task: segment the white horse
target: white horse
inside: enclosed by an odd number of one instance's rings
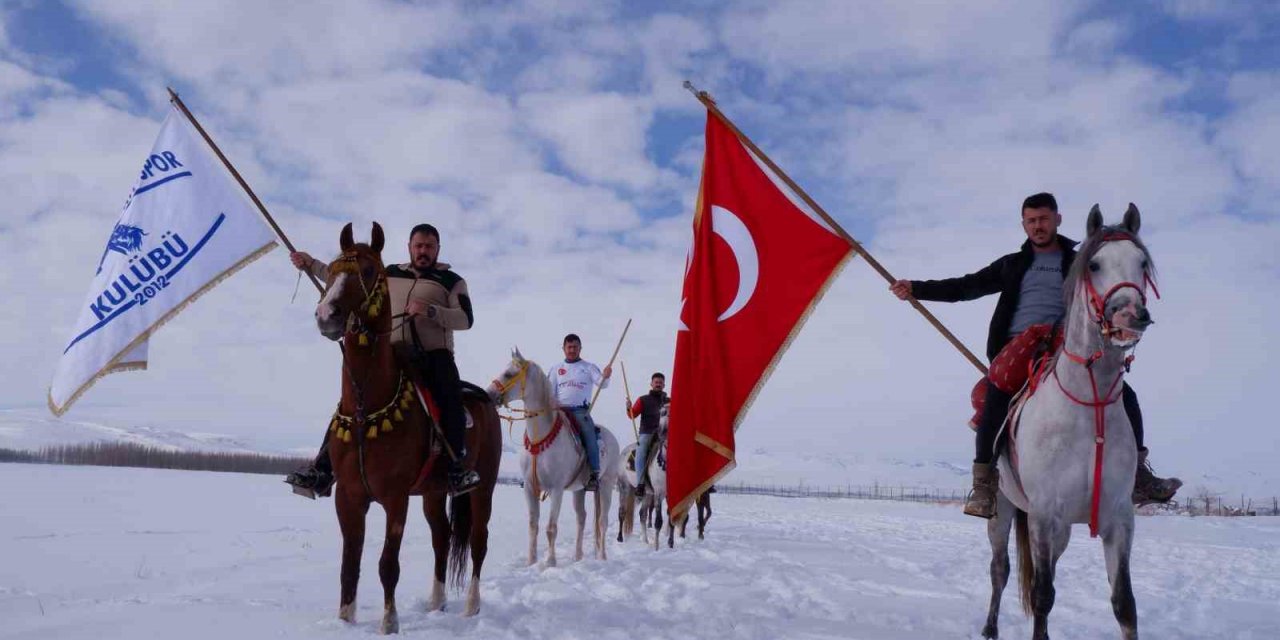
[[[658,548],[661,533],[663,529],[663,510],[667,494],[666,468],[658,462],[659,453],[666,458],[666,407],[662,411],[659,434],[650,449],[648,464],[648,479],[645,496],[639,500],[639,513],[643,539],[646,544],[652,544],[654,549]],[[632,534],[637,501],[634,492],[638,482],[636,470],[630,469],[627,460],[638,445],[632,443],[623,452],[618,461],[617,482],[620,493],[619,522],[620,527],[618,542],[623,541],[624,532],[628,535]],[[668,521],[667,526],[669,546],[673,546],[672,529]],[[654,529],[654,537],[650,542],[649,529],[651,521]]]
[[[1086,237],[1065,280],[1065,340],[1063,348],[1037,380],[1037,389],[1021,410],[1021,422],[999,462],[1000,494],[996,517],[987,524],[993,555],[991,564],[992,596],[983,637],[996,639],[1000,598],[1009,574],[1008,543],[1010,525],[1016,512],[1020,587],[1024,612],[1034,616],[1032,640],[1047,640],[1047,618],[1055,600],[1054,577],[1056,562],[1067,547],[1072,523],[1090,523],[1091,535],[1102,535],[1113,609],[1125,640],[1138,638],[1136,608],[1130,577],[1130,557],[1134,528],[1134,509],[1131,499],[1137,461],[1135,440],[1120,398],[1129,353],[1152,322],[1146,306],[1146,290],[1153,267],[1148,251],[1138,237],[1140,213],[1131,203],[1121,225],[1105,227],[1097,205],[1089,212]]]
[[[520,461],[529,516],[528,565],[534,565],[537,557],[537,540],[541,500],[550,498],[550,512],[546,530],[548,549],[546,567],[556,566],[556,538],[558,531],[558,519],[564,492],[572,490],[577,521],[577,534],[574,561],[582,560],[586,511],[584,486],[590,471],[581,444],[572,434],[568,414],[557,408],[545,373],[535,362],[525,359],[515,348],[510,364],[487,390],[497,404],[505,406],[516,400],[522,400],[525,424],[524,449]],[[598,424],[601,436],[600,447],[601,474],[595,497],[596,508],[594,524],[596,558],[607,560],[606,542],[612,493],[615,485],[619,445],[613,434]]]

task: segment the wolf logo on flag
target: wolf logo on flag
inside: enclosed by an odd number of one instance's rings
[[[114,229],[105,247],[97,269],[96,274],[101,274],[102,266],[109,252],[113,251],[126,256],[130,253],[138,253],[142,247],[142,238],[148,235],[142,228],[123,224],[117,224]]]

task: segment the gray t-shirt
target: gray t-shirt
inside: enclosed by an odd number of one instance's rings
[[[1010,326],[1009,335],[1015,336],[1035,324],[1058,324],[1064,313],[1062,260],[1064,255],[1060,251],[1049,253],[1036,252],[1032,264],[1022,279],[1019,301]]]

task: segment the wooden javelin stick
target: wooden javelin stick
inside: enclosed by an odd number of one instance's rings
[[[632,319],[629,318],[623,332],[607,365],[606,368],[610,368],[618,354],[623,342],[632,323]],[[590,413],[594,406],[603,387],[597,386],[588,409],[588,413]]]
[[[683,85],[688,90],[715,116],[731,130],[739,140],[763,162],[795,193],[839,235],[850,243],[856,253],[860,256],[891,285],[897,280],[849,234],[814,200],[779,167],[726,116],[718,108],[713,98],[707,92],[696,89],[692,83],[686,80]],[[920,313],[956,348],[985,376],[987,372],[986,366],[970,351],[930,312],[913,297],[909,297],[909,303]]]
[[[632,399],[629,390],[629,386],[625,366],[625,362],[620,361],[620,364],[623,375],[624,385],[624,390],[626,394],[627,409],[629,417],[630,417],[637,443],[638,443],[638,429],[636,425],[635,417],[630,415],[631,411]]]
[[[202,136],[206,142],[257,207],[259,211],[276,235],[290,252],[296,252],[296,249],[253,191],[183,102],[176,92],[171,88],[167,87],[171,102],[178,107]],[[307,276],[316,288],[318,292],[323,293],[324,287],[310,271],[306,270]]]

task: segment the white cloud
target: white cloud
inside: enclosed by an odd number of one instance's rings
[[[472,4],[329,3],[318,9],[232,2],[160,13],[141,1],[78,5],[88,19],[127,45],[116,65],[150,102],[140,115],[113,93],[90,94],[57,77],[57,65],[26,66],[16,51],[0,57],[0,159],[0,250],[25,269],[0,270],[0,296],[25,301],[24,312],[4,316],[0,329],[26,338],[5,343],[0,359],[30,365],[0,386],[0,405],[42,407],[44,388],[103,240],[164,111],[161,77],[181,78],[184,97],[300,247],[323,257],[336,251],[339,224],[353,219],[361,236],[376,219],[388,230],[388,260],[403,260],[406,230],[419,221],[435,221],[443,232],[443,257],[467,278],[477,304],[477,326],[457,336],[463,376],[484,382],[503,366],[513,343],[543,363],[560,358],[559,339],[570,330],[584,335],[588,358],[604,360],[627,316],[636,319],[623,354],[633,378],[668,369],[701,148],[699,124],[675,134],[658,126],[701,109],[678,85],[686,76],[714,91],[722,107],[900,277],[941,277],[971,272],[1021,243],[1016,206],[1026,194],[1046,188],[1059,194],[1068,234],[1079,237],[1086,208],[1098,201],[1110,216],[1136,201],[1163,277],[1157,319],[1134,372],[1162,472],[1188,470],[1232,460],[1232,443],[1204,437],[1209,423],[1261,448],[1277,442],[1255,400],[1278,381],[1267,365],[1280,355],[1263,336],[1280,309],[1266,294],[1277,285],[1275,202],[1280,181],[1268,156],[1277,143],[1274,72],[1235,73],[1224,114],[1196,112],[1185,104],[1215,76],[1193,66],[1170,71],[1127,51],[1142,37],[1142,22],[1082,17],[1085,4],[1000,2],[923,7],[900,3],[759,3],[655,15],[615,3],[541,1],[478,7]],[[796,341],[739,433],[741,447],[933,455],[964,461],[970,449],[967,394],[977,374],[867,267],[854,259]],[[97,418],[223,432],[277,446],[307,446],[317,439],[339,388],[337,353],[315,335],[308,284],[289,306],[295,275],[279,251],[226,282],[153,338],[151,372],[108,377],[74,411]],[[981,352],[994,300],[930,307],[971,347]],[[652,152],[659,134],[675,152],[668,160]],[[604,395],[605,408],[621,404],[620,387]],[[161,382],[182,397],[156,393]],[[611,408],[604,422],[623,425]]]

